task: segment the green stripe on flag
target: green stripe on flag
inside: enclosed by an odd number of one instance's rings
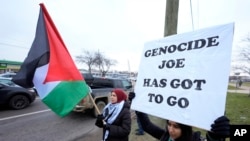
[[[42,100],[49,108],[57,114],[62,117],[66,115],[73,110],[73,109],[76,105],[78,103],[87,95],[89,91],[89,87],[86,85],[85,81],[62,81]]]

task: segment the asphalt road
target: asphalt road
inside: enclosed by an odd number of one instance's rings
[[[0,140],[3,141],[81,141],[85,140],[92,141],[90,140],[96,141],[101,140],[101,129],[97,128],[94,124],[96,120],[90,114],[84,113],[77,113],[73,112],[66,116],[67,117],[62,118],[58,116],[47,108],[39,99],[35,99],[37,100],[25,109],[21,110],[12,110],[5,108],[0,107]]]

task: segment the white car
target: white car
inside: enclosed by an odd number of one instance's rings
[[[11,78],[17,74],[13,72],[5,72],[7,73],[0,74],[0,77],[8,78],[9,79],[13,79]]]

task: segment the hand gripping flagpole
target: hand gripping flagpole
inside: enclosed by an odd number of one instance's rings
[[[97,106],[90,92],[88,93],[91,100],[96,110],[99,115],[101,114],[98,107]],[[103,119],[103,124],[106,125],[106,123]]]

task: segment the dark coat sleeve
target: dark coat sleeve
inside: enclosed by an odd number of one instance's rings
[[[138,117],[140,121],[142,126],[143,130],[152,136],[158,139],[160,139],[163,135],[165,131],[165,130],[152,123],[149,118],[147,114],[136,111],[137,113],[137,119]]]

